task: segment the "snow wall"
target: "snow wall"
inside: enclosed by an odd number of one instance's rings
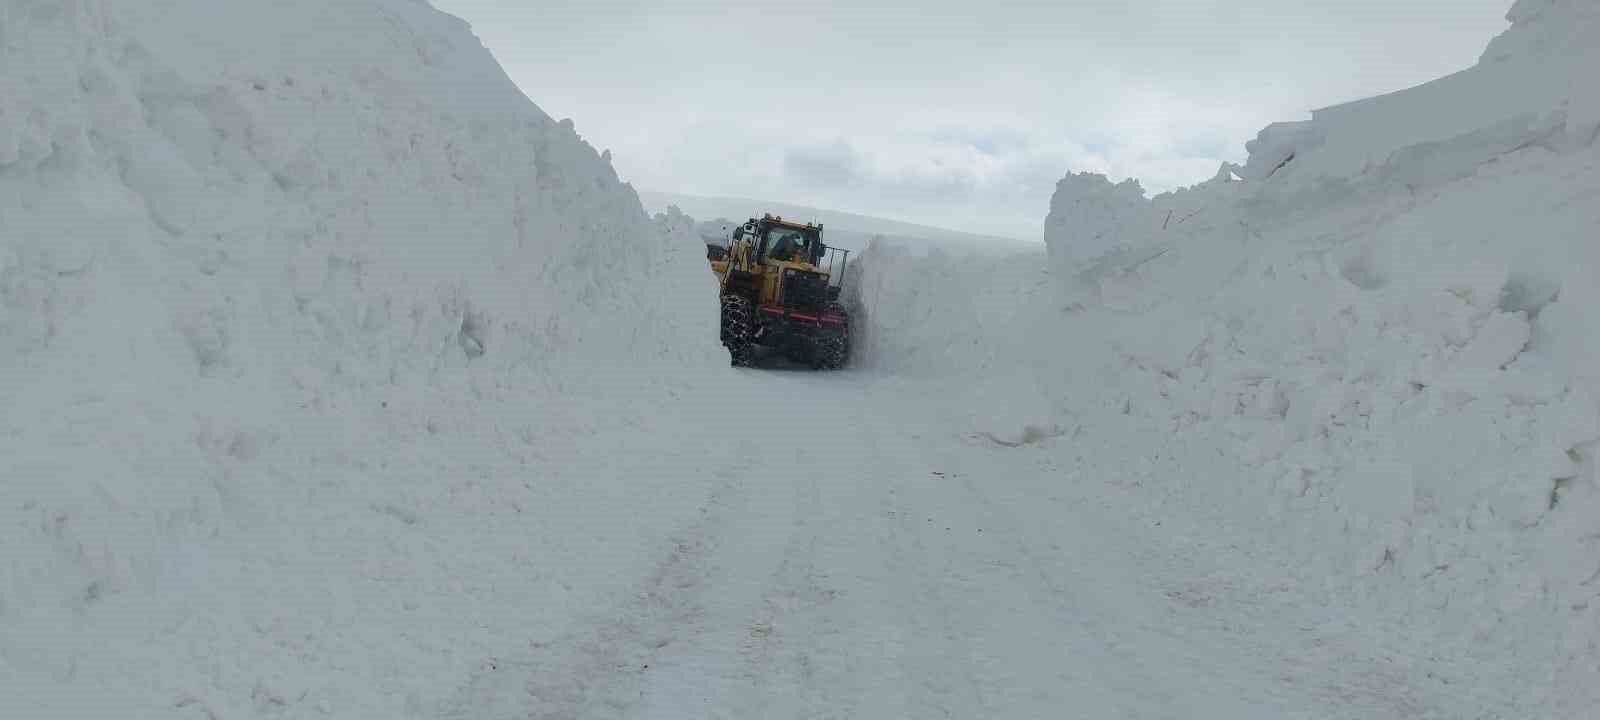
[[[1583,717],[1600,702],[1600,602],[1596,602],[1600,553],[1600,298],[1600,128],[1600,6],[1586,0],[1519,0],[1507,16],[1513,24],[1471,69],[1413,89],[1317,111],[1309,121],[1272,125],[1249,145],[1249,160],[1198,186],[1148,199],[1136,182],[1072,173],[1059,183],[1046,224],[1047,257],[975,260],[872,247],[858,267],[863,365],[977,388],[973,430],[1007,432],[1045,424],[1071,436],[1054,442],[1093,477],[1148,499],[1153,523],[1170,511],[1207,517],[1237,552],[1276,557],[1296,572],[1295,590],[1330,608],[1330,625],[1405,628],[1392,636],[1442,658],[1423,683],[1516,682],[1542,716]]]
[[[687,453],[668,433],[643,430],[702,369],[722,367],[703,251],[681,214],[648,220],[635,194],[567,122],[551,120],[518,91],[463,23],[415,0],[236,2],[197,0],[0,0],[0,408],[0,676],[2,717],[428,716],[435,686],[458,680],[508,636],[557,617],[574,585],[530,564],[522,543],[539,542],[576,572],[606,572],[596,524],[571,508],[607,502],[622,523],[645,528],[674,509],[671,493],[628,491],[655,481],[650,471],[591,462],[593,478],[561,478],[575,456],[605,458],[608,431]],[[448,601],[401,607],[388,600],[400,586],[408,597],[448,596]],[[521,510],[531,505],[545,519],[531,527]]]

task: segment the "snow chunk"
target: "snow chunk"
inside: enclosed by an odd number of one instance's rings
[[[1057,184],[1045,226],[1046,245],[1053,261],[1067,268],[1081,268],[1117,250],[1148,245],[1148,237],[1159,221],[1152,217],[1153,208],[1139,183],[1132,179],[1113,184],[1103,175],[1091,173],[1068,174]]]

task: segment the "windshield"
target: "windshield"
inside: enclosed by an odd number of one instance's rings
[[[809,262],[810,258],[814,233],[801,229],[778,226],[773,226],[768,228],[765,240],[766,258],[783,261]]]

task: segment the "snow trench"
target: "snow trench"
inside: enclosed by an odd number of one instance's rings
[[[1582,717],[1599,703],[1600,321],[1600,167],[1596,5],[1580,0],[1521,0],[1477,67],[1409,91],[1321,110],[1309,120],[1266,128],[1245,161],[1192,188],[1148,199],[1137,183],[1074,173],[1057,185],[1041,252],[977,253],[875,241],[850,270],[856,359],[825,391],[789,376],[761,384],[729,370],[716,342],[712,279],[693,220],[673,211],[650,219],[602,154],[526,100],[462,23],[414,0],[256,3],[0,0],[0,461],[0,717],[403,717],[622,714],[654,688],[663,704],[697,700],[645,670],[681,651],[676,679],[732,692],[744,677],[696,663],[716,632],[696,624],[740,597],[765,613],[743,639],[759,669],[779,616],[873,632],[911,610],[913,661],[962,651],[970,666],[871,665],[929,670],[912,688],[966,681],[969,707],[981,707],[977,663],[949,619],[980,617],[984,584],[948,585],[948,559],[967,553],[1032,589],[1026,599],[1119,671],[1147,659],[1112,639],[1216,597],[1290,597],[1332,648],[1365,647],[1373,666],[1419,664],[1322,691],[1372,687],[1415,716],[1410,700],[1503,692],[1528,716]],[[1257,568],[1257,576],[1199,579],[1150,595],[1168,577],[1119,579],[1118,593],[1077,595],[1109,623],[1079,629],[1054,603],[1075,588],[1041,571],[1061,563],[1126,574],[1008,528],[1015,546],[978,546],[907,512],[920,492],[960,518],[997,519],[997,496],[1045,527],[1052,482],[1109,505],[1106,524],[1131,534],[1162,523],[1205,529],[1204,547]],[[716,392],[771,402],[825,397],[830,444],[862,443],[838,457],[795,452],[794,488],[747,482],[772,456]],[[867,573],[916,566],[915,581],[872,603],[823,561]],[[853,634],[802,638],[855,661]],[[997,458],[947,495],[953,465]],[[778,554],[777,588],[743,583]],[[1312,677],[1333,677],[1343,657],[1327,649]],[[1043,639],[1036,628],[1008,625],[1006,638]],[[863,707],[885,697],[857,676]],[[1141,627],[1114,626],[1125,603]],[[863,615],[829,615],[837,598]],[[902,498],[853,502],[898,487]],[[1010,565],[1021,547],[1035,573]]]

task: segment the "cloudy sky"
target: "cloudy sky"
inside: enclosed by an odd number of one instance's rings
[[[921,3],[613,0],[561,3],[544,0],[433,0],[437,7],[467,20],[524,91],[551,116],[574,119],[580,134],[599,149],[611,148],[618,171],[640,189],[782,201],[1030,239],[1037,238],[1055,181],[1071,169],[1138,178],[1148,190],[1164,190],[1209,178],[1223,160],[1243,160],[1245,142],[1270,121],[1303,119],[1312,108],[1404,88],[1472,65],[1491,36],[1504,29],[1509,0],[927,0]]]

